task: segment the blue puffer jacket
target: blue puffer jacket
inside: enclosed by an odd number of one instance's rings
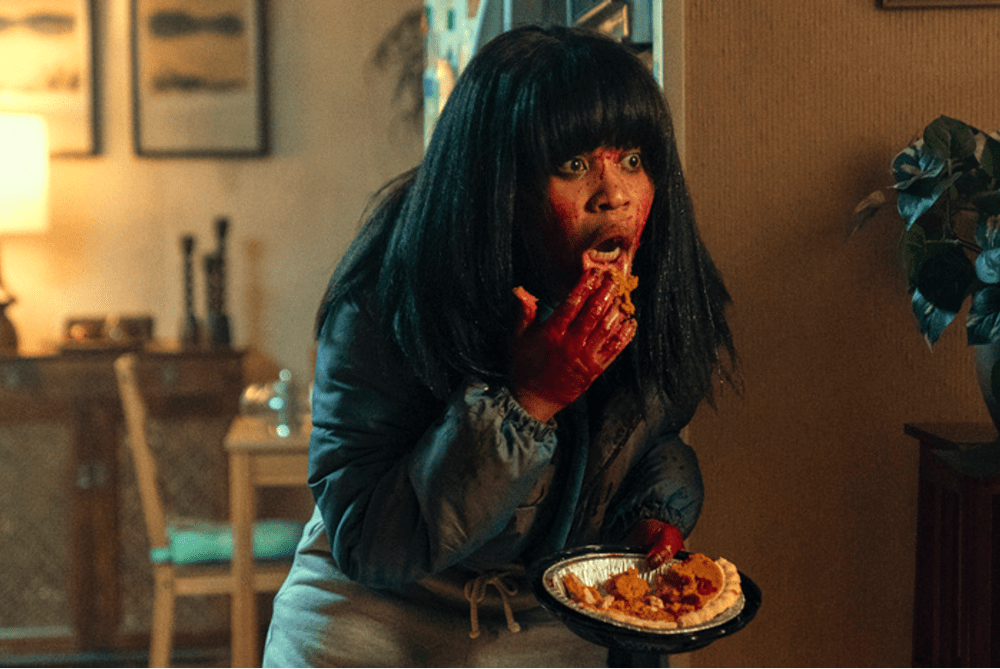
[[[654,517],[675,524],[685,536],[692,530],[702,506],[703,488],[696,456],[677,434],[693,415],[694,405],[683,409],[661,402],[648,410],[644,419],[622,393],[609,393],[601,401],[593,390],[546,425],[524,412],[505,388],[470,379],[443,403],[416,379],[398,348],[388,345],[377,320],[356,302],[349,302],[330,314],[319,337],[314,390],[309,482],[328,537],[331,560],[348,579],[379,589],[403,590],[409,584],[454,568],[480,571],[518,562],[524,564],[553,551],[574,545],[618,541],[639,518]]]

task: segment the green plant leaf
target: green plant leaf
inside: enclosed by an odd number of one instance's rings
[[[919,268],[916,285],[928,301],[944,310],[957,312],[968,295],[975,279],[975,270],[972,262],[961,248],[947,242],[930,242],[927,247],[927,255]]]
[[[1000,190],[990,190],[973,194],[969,200],[970,204],[983,213],[992,216],[1000,215]]]
[[[920,270],[927,259],[934,251],[934,247],[929,247],[933,242],[929,240],[925,229],[920,225],[915,225],[904,232],[902,239],[902,252],[909,289],[913,290],[917,287]]]
[[[996,179],[1000,174],[1000,145],[1000,141],[988,135],[984,135],[985,139],[980,158],[980,163],[985,172],[992,178]]]
[[[912,306],[920,331],[931,346],[940,336],[942,331],[955,317],[976,280],[973,263],[954,239],[929,239],[921,226],[917,225],[905,232],[902,243],[908,283],[913,294]]]
[[[995,284],[1000,283],[1000,249],[986,249],[979,254],[975,261],[975,270],[977,278],[982,282],[988,284]]]
[[[933,189],[929,194],[900,191],[897,196],[897,210],[908,228],[912,227],[920,218],[932,208],[947,187],[945,183],[941,182],[935,184]]]
[[[914,226],[904,231],[901,241],[901,251],[907,279],[909,291],[915,290],[920,267],[924,260],[927,241],[926,234],[921,226]]]
[[[945,116],[940,116],[929,124],[925,129],[923,135],[924,141],[932,151],[943,158],[955,160],[962,160],[974,156],[976,148],[975,136],[979,131],[961,121]]]
[[[977,226],[976,233],[976,241],[981,249],[993,249],[1000,248],[1000,217],[992,216],[981,220]]]
[[[917,181],[923,179],[931,179],[940,175],[947,162],[946,158],[939,155],[928,148],[925,142],[918,140],[907,147],[897,154],[892,161],[891,170],[895,181],[894,188],[898,190],[907,190]]]
[[[877,190],[869,195],[856,206],[852,214],[852,225],[850,233],[852,234],[858,230],[880,210],[887,200],[885,194],[882,190]]]
[[[930,237],[922,225],[915,225],[904,232],[901,242],[902,253],[909,289],[920,288],[927,298],[942,306],[950,305],[956,301],[960,304],[966,295],[969,287],[975,276],[974,268],[971,261],[961,248],[956,239]]]
[[[967,318],[967,340],[969,345],[979,345],[1000,341],[1000,286],[990,285],[984,287],[975,294]]]
[[[932,152],[941,157],[946,159],[951,157],[951,136],[947,122],[947,117],[941,116],[936,119],[926,126],[922,136],[926,145]]]
[[[967,297],[974,296],[966,327],[970,343],[1000,341],[1000,133],[988,135],[962,121],[942,115],[926,126],[921,136],[896,155],[891,166],[897,199],[896,207],[905,224],[901,247],[913,309],[919,328],[929,345],[933,345],[961,309]],[[853,211],[854,231],[866,223],[886,201],[879,192],[863,200]]]
[[[936,306],[926,299],[918,289],[913,292],[912,301],[913,312],[918,322],[918,328],[930,347],[937,341],[944,330],[955,318],[957,311],[946,310]]]
[[[943,170],[949,161],[932,151],[924,140],[917,140],[894,157],[892,171],[895,182],[893,187],[897,192],[897,210],[908,227],[912,225],[937,202],[941,195],[951,187],[959,175],[951,174]]]
[[[976,241],[981,250],[975,260],[975,267],[977,279],[985,284],[995,284],[1000,283],[1000,218],[994,216],[986,218],[978,223],[976,231]]]

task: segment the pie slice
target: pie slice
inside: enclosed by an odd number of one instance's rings
[[[638,285],[638,277],[631,274],[626,275],[622,270],[615,266],[610,266],[609,271],[615,285],[616,295],[622,297],[623,302],[621,308],[625,314],[631,316],[635,311],[635,307],[631,299],[631,293]]]
[[[640,576],[637,567],[615,574],[596,586],[588,585],[570,571],[563,576],[563,584],[570,600],[585,610],[622,622],[654,629],[670,629],[698,625],[709,621],[735,604],[742,594],[739,573],[733,564],[723,558],[714,561],[702,554],[695,553],[672,565],[668,570],[657,572],[650,581]]]
[[[707,622],[736,603],[741,595],[740,577],[738,571],[733,564],[723,558],[714,561],[703,554],[695,553],[666,572],[658,575],[655,594],[660,597],[666,607],[678,611],[678,626],[692,626]]]

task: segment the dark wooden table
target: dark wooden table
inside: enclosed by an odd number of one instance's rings
[[[66,604],[65,624],[18,627],[17,610],[0,614],[0,653],[47,649],[87,650],[132,646],[143,640],[122,638],[123,546],[119,505],[125,471],[120,449],[125,431],[112,362],[122,351],[87,351],[40,357],[0,357],[0,428],[4,429],[0,455],[6,464],[18,467],[23,480],[44,466],[47,472],[26,484],[15,480],[20,489],[6,492],[10,508],[3,510],[12,536],[20,531],[20,540],[46,535],[44,547],[65,563],[62,585],[38,587]],[[174,420],[192,416],[211,417],[226,426],[237,413],[243,385],[242,353],[222,351],[183,353],[140,353],[138,373],[152,416]],[[19,443],[29,424],[56,425],[69,434],[68,446],[45,458],[46,443]],[[31,558],[23,558],[17,582],[8,581],[5,588],[32,588]],[[225,470],[214,475],[225,498]],[[45,522],[37,522],[43,510],[58,506],[44,516]],[[143,542],[145,536],[129,537],[132,544]],[[3,551],[19,550],[19,546],[5,545]],[[222,450],[221,441],[210,448]]]
[[[920,442],[916,572],[913,635],[913,666],[992,667],[1000,665],[1000,445],[996,428],[991,424],[947,423],[905,424],[905,432]]]

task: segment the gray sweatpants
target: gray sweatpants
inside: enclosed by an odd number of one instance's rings
[[[332,563],[323,525],[317,513],[307,526],[290,575],[274,600],[273,615],[264,650],[263,667],[335,667],[339,666],[430,667],[594,667],[607,666],[607,649],[580,639],[540,606],[515,611],[514,616],[522,631],[510,632],[495,593],[489,592],[478,610],[480,633],[477,639],[470,638],[470,620],[468,604],[425,601],[380,592],[347,580]]]

